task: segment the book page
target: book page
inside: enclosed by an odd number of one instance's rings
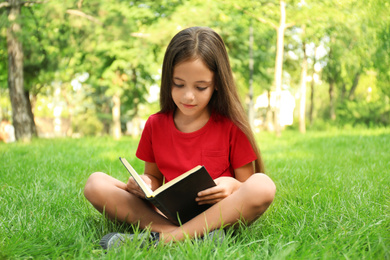
[[[145,194],[146,197],[152,197],[153,192],[134,169],[128,162],[125,158],[121,158],[120,156],[120,160],[128,171],[135,180],[137,184],[138,184]]]

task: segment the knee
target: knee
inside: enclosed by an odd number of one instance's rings
[[[105,174],[101,172],[96,172],[92,174],[91,174],[88,179],[85,185],[84,190],[84,195],[90,202],[92,198],[97,196],[100,189],[99,187],[102,180]]]
[[[266,208],[273,202],[275,195],[276,191],[276,187],[274,183],[271,178],[264,174],[256,173],[251,176],[245,183],[246,185],[246,189],[248,196],[248,200],[252,203],[254,207],[264,208],[265,206]]]

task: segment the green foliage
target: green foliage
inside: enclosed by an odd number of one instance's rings
[[[80,114],[74,117],[72,121],[72,128],[73,132],[77,134],[81,134],[83,136],[90,136],[101,135],[103,130],[103,124],[98,118],[95,113],[88,112],[90,113]]]
[[[336,124],[336,123],[331,121],[322,119],[323,118],[317,118],[312,125],[308,126],[308,129],[311,131],[335,131],[339,129],[339,128]],[[298,124],[295,124],[295,129],[298,130]]]
[[[83,188],[88,177],[92,172],[101,171],[125,182],[130,177],[118,160],[118,156],[126,156],[139,173],[143,171],[143,163],[134,156],[139,141],[128,137],[116,142],[108,137],[72,139],[35,139],[28,145],[20,143],[6,144],[0,143],[1,166],[0,171],[0,259],[25,259],[29,258],[48,259],[146,259],[257,259],[388,259],[390,255],[389,245],[390,213],[388,209],[390,202],[390,164],[385,144],[390,142],[390,129],[359,130],[351,129],[346,131],[309,132],[304,136],[287,130],[280,139],[264,131],[258,136],[268,175],[275,181],[277,188],[276,198],[267,212],[250,227],[241,227],[216,248],[210,242],[200,243],[189,241],[148,249],[139,249],[138,243],[131,243],[115,251],[106,254],[98,245],[102,236],[109,232],[132,232],[132,228],[126,225],[116,224],[107,220],[90,205],[83,196]]]
[[[8,57],[6,43],[5,34],[5,30],[4,30],[0,28],[0,72],[0,89],[3,89],[7,87],[7,81],[8,69],[7,65],[8,65],[7,61]]]
[[[376,51],[375,56],[376,67],[378,68],[378,85],[387,96],[390,97],[390,69],[389,71],[390,63],[390,21],[382,30],[379,35],[381,41]]]
[[[110,117],[112,105],[111,96],[120,94],[122,115],[126,116],[126,120],[146,115],[150,111],[157,111],[156,103],[149,105],[147,99],[151,86],[159,85],[163,55],[169,41],[179,30],[191,26],[208,26],[220,33],[226,44],[234,74],[242,100],[247,96],[249,81],[249,26],[254,28],[254,65],[253,84],[255,97],[273,88],[276,35],[276,31],[270,24],[278,25],[280,16],[279,1],[205,1],[201,0],[183,1],[175,0],[137,1],[93,0],[88,1],[54,0],[22,6],[20,20],[22,31],[18,37],[23,44],[25,87],[33,101],[47,98],[52,100],[55,86],[60,85],[66,114],[77,115],[76,105],[94,102],[93,111],[106,119]],[[287,0],[286,4],[287,22],[295,25],[286,30],[283,81],[285,88],[295,92],[300,79],[303,41],[308,44],[309,70],[310,76],[315,64],[321,70],[315,72],[319,78],[316,88],[323,96],[314,113],[317,119],[326,121],[329,116],[322,111],[329,110],[327,91],[330,81],[335,83],[335,101],[342,119],[338,122],[352,122],[345,115],[366,106],[363,98],[353,96],[362,86],[358,80],[375,73],[375,84],[371,88],[378,88],[389,97],[390,74],[390,32],[389,4],[387,0],[349,1],[307,1]],[[6,7],[0,9],[0,88],[7,88],[8,59],[6,35],[8,23]],[[86,73],[90,76],[82,85],[88,93],[79,99],[71,82]],[[313,46],[319,47],[323,51],[314,65]],[[342,103],[350,97],[362,105],[347,106]],[[1,101],[2,110],[8,110],[7,102]],[[302,35],[300,27],[306,25],[306,34]]]
[[[350,101],[348,100],[343,103],[337,108],[337,118],[338,124],[343,125],[359,126],[374,127],[382,126],[386,126],[390,124],[390,106],[383,101],[374,102],[360,101]]]
[[[390,3],[382,0],[383,1],[371,1],[373,13],[370,23],[375,26],[377,30],[377,34],[376,49],[374,55],[374,65],[378,72],[378,85],[387,96],[390,97],[390,69],[389,71],[390,63],[390,21],[387,10],[390,8]]]

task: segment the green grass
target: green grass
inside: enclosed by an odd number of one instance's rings
[[[93,258],[126,259],[298,259],[390,259],[390,129],[311,132],[304,135],[286,131],[280,139],[269,133],[261,133],[258,138],[268,173],[274,180],[278,188],[275,200],[268,211],[250,227],[241,227],[236,235],[226,239],[221,247],[214,249],[210,243],[194,243],[187,241],[168,246],[159,245],[157,249],[141,250],[134,244],[125,246],[117,252],[104,253],[97,244],[104,233],[116,231],[128,231],[129,227],[115,224],[104,219],[83,197],[83,185],[91,172],[103,171],[123,181],[127,181],[128,175],[118,160],[118,156],[126,156],[140,173],[144,164],[133,157],[138,141],[130,138],[114,141],[107,137],[99,138],[35,140],[30,144],[0,144],[0,259],[43,258],[89,259]]]

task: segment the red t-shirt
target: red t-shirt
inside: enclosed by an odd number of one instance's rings
[[[255,160],[256,156],[249,141],[243,132],[230,120],[224,117],[212,114],[209,120],[203,128],[191,133],[184,133],[178,130],[175,126],[172,113],[165,114],[158,113],[150,116],[146,123],[137,149],[136,156],[143,161],[156,163],[160,171],[165,177],[166,183],[197,165],[204,165],[213,179],[223,176],[229,176],[234,177],[234,170],[247,164]]]

